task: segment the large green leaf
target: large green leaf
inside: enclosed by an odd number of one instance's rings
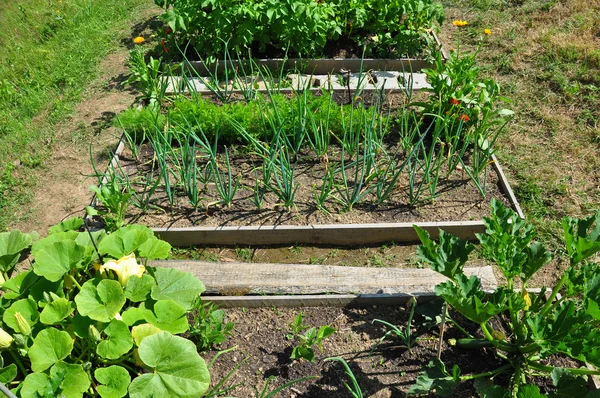
[[[33,265],[33,269],[36,274],[44,277],[53,282],[57,282],[72,269],[78,266],[81,261],[84,257],[86,252],[85,248],[77,244],[73,241],[59,241],[45,246],[36,253],[36,260]]]
[[[84,219],[81,217],[71,217],[49,228],[48,233],[51,234],[59,233],[69,231],[77,231],[82,227],[84,223]]]
[[[52,385],[48,377],[45,373],[31,373],[26,376],[22,384],[21,395],[23,397],[36,397],[51,398],[56,396],[56,387]]]
[[[144,338],[160,332],[162,330],[149,323],[145,323],[133,327],[131,333],[135,343],[135,345],[139,347]]]
[[[90,280],[84,283],[81,290],[74,299],[78,310],[81,315],[90,317],[92,319],[103,322],[110,322],[121,309],[125,303],[126,299],[119,281],[107,280]]]
[[[590,257],[600,250],[600,211],[594,216],[582,219],[574,219],[569,217],[565,217],[562,222],[563,229],[565,237],[565,244],[572,264],[576,264]]]
[[[140,277],[133,277],[128,280],[125,290],[125,297],[134,302],[138,302],[145,301],[148,297],[152,289],[156,282],[150,275],[145,274]]]
[[[506,388],[498,386],[493,384],[492,380],[487,378],[479,378],[474,380],[474,386],[478,393],[480,398],[509,398],[509,392]]]
[[[453,390],[460,382],[460,370],[457,365],[454,365],[452,369],[452,373],[448,372],[443,362],[436,358],[431,360],[423,372],[418,375],[416,382],[408,391],[409,394],[428,394],[433,391],[438,396],[444,397],[452,395]]]
[[[103,398],[119,398],[124,397],[127,393],[128,387],[131,381],[131,378],[128,371],[124,368],[119,366],[114,365],[106,368],[99,368],[94,371],[94,376],[99,383],[101,383],[97,388],[99,395]]]
[[[7,366],[0,369],[0,382],[4,384],[8,384],[9,383],[15,379],[17,374],[17,366],[13,363],[12,363]]]
[[[481,244],[481,253],[487,259],[496,263],[507,279],[511,279],[516,276],[524,273],[524,265],[528,263],[529,257],[532,253],[537,255],[543,252],[542,247],[536,247],[533,252],[529,248],[535,237],[535,232],[533,226],[527,223],[522,219],[511,209],[504,206],[500,201],[493,199],[491,202],[491,217],[484,217],[484,223],[486,227],[486,234],[476,234]]]
[[[6,272],[15,265],[19,258],[21,252],[31,246],[32,242],[32,236],[15,230],[15,231],[0,233],[0,271]]]
[[[135,252],[148,240],[154,238],[153,232],[150,228],[140,225],[129,225],[109,235],[102,240],[98,246],[99,251],[103,254],[107,254],[113,258],[118,259]]]
[[[131,333],[127,325],[122,321],[115,319],[114,318],[104,332],[109,338],[100,342],[97,347],[97,352],[99,356],[108,359],[117,359],[128,352],[133,347],[133,341]]]
[[[148,366],[152,368],[153,372],[136,377],[129,387],[130,398],[161,397],[186,397],[195,398],[203,395],[209,387],[210,381],[209,373],[204,361],[199,355],[193,342],[164,331],[145,338],[140,345],[138,353],[141,360]]]
[[[52,302],[47,304],[42,311],[40,318],[41,322],[47,325],[53,325],[59,323],[70,315],[74,311],[75,307],[75,303],[70,301],[65,298],[55,298]]]
[[[62,361],[57,363],[51,368],[50,377],[53,380],[60,380],[60,392],[57,396],[68,398],[79,398],[83,396],[83,393],[87,391],[91,383],[90,377],[80,364],[68,364]]]
[[[32,299],[23,299],[14,302],[4,313],[2,319],[5,324],[18,333],[22,332],[15,317],[15,313],[19,312],[23,318],[28,324],[30,328],[38,322],[40,314],[39,315],[37,303]]]
[[[474,322],[479,324],[488,320],[507,309],[506,300],[502,300],[504,297],[504,290],[500,289],[498,293],[490,298],[490,300],[486,300],[485,292],[481,289],[480,280],[474,275],[468,278],[463,274],[457,276],[459,283],[455,284],[449,281],[438,284],[435,288],[436,294],[444,299],[450,305],[467,318]]]
[[[154,272],[154,276],[157,284],[152,288],[151,297],[155,300],[173,300],[181,304],[187,310],[191,309],[195,301],[205,289],[204,285],[200,280],[190,273],[171,268],[166,268],[158,267]]]
[[[148,259],[146,260],[162,259],[167,258],[171,250],[171,245],[168,243],[159,239],[153,237],[149,239],[139,247],[139,256]]]
[[[439,236],[439,243],[433,241],[427,231],[415,225],[413,226],[419,237],[422,243],[417,249],[417,256],[422,260],[429,264],[433,270],[453,280],[456,274],[462,273],[462,269],[474,247],[471,243],[446,233],[440,229]]]
[[[71,353],[73,346],[72,340],[68,332],[59,330],[52,328],[47,328],[38,333],[34,340],[34,342],[28,352],[29,357],[31,361],[31,369],[35,372],[41,372],[65,358]]]
[[[65,232],[59,232],[49,235],[44,238],[39,240],[32,245],[31,252],[34,257],[37,257],[37,253],[45,247],[54,243],[64,241],[73,241],[78,237],[79,233],[75,231],[67,231]]]
[[[174,334],[185,333],[189,328],[189,324],[187,320],[187,311],[178,303],[172,300],[159,300],[153,306],[152,311],[148,310],[145,313],[145,320],[150,323],[159,328]]]

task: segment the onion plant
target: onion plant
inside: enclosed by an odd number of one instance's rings
[[[211,156],[210,161],[210,166],[212,170],[212,174],[215,180],[215,186],[221,200],[210,203],[207,207],[211,204],[222,204],[229,208],[234,198],[236,193],[240,186],[240,176],[233,177],[233,175],[228,152],[227,147],[224,148],[225,170],[223,173],[219,170],[219,165],[215,156]]]
[[[348,162],[345,158],[345,149],[342,147],[340,166],[337,172],[340,172],[342,183],[336,187],[338,195],[336,198],[342,204],[345,211],[351,211],[353,207],[367,196],[372,191],[373,187],[368,186],[369,181],[374,178],[376,167],[374,153],[374,144],[367,138],[362,146],[363,150],[361,155],[357,156],[356,160]],[[347,170],[350,170],[350,174],[353,176],[352,180],[348,180]]]
[[[275,182],[270,185],[270,191],[274,193],[282,203],[280,204],[289,209],[295,206],[295,198],[296,192],[299,186],[295,181],[295,172],[294,167],[291,162],[290,153],[285,145],[280,145],[277,152],[277,155],[274,161],[267,159],[266,162],[272,162],[273,172],[273,181]]]
[[[313,187],[315,203],[317,208],[327,214],[331,213],[326,209],[325,204],[332,192],[335,186],[335,168],[327,168],[324,175],[323,182],[318,192],[316,186]]]

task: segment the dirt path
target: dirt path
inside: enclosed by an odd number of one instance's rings
[[[129,88],[123,86],[127,73],[128,50],[124,46],[105,58],[99,67],[100,75],[83,93],[81,102],[76,108],[71,119],[59,125],[52,141],[48,142],[51,147],[52,156],[36,171],[35,179],[37,183],[32,188],[32,202],[15,216],[15,222],[9,227],[26,231],[37,230],[40,234],[45,235],[47,228],[70,216],[83,214],[85,206],[89,204],[91,197],[89,186],[95,183],[95,178],[91,177],[94,171],[90,157],[90,148],[95,163],[99,171],[104,171],[108,162],[109,154],[115,149],[120,133],[117,128],[111,127],[114,116],[129,107],[135,100],[135,94]]]

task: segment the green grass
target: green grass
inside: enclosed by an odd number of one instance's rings
[[[26,205],[30,195],[28,187],[35,182],[30,176],[32,169],[41,165],[50,153],[49,146],[54,136],[55,126],[69,116],[80,99],[83,90],[97,75],[99,62],[119,45],[119,41],[129,37],[133,20],[143,8],[149,8],[152,3],[148,0],[26,0],[18,2],[3,2],[0,7],[0,46],[3,50],[0,55],[0,148],[0,228],[4,229],[11,219],[11,215],[16,207]]]
[[[555,248],[562,239],[560,221],[563,216],[587,216],[600,208],[600,55],[597,44],[600,33],[600,2],[585,0],[445,0],[447,20],[462,19],[469,21],[469,26],[460,33],[465,45],[474,49],[483,28],[490,28],[494,34],[488,37],[479,57],[479,64],[488,76],[500,82],[503,94],[511,100],[508,107],[516,111],[516,117],[499,141],[499,159],[508,170],[515,191],[527,216],[535,223],[543,239]],[[452,41],[456,40],[456,29],[448,24],[444,28],[454,34]]]

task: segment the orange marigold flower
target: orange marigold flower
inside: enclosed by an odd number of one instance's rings
[[[486,28],[487,29],[484,29],[483,33],[486,35],[491,35],[492,31],[490,29]]]
[[[452,22],[453,25],[457,27],[463,27],[469,24],[467,23],[469,22],[462,20],[456,20]]]
[[[454,98],[451,98],[449,102],[451,105],[455,106],[460,104],[460,101]]]
[[[464,122],[468,122],[470,119],[467,114],[462,114],[460,115],[459,115],[458,119]]]
[[[140,36],[138,36],[133,39],[133,43],[138,44],[143,44],[145,41],[144,37]]]

